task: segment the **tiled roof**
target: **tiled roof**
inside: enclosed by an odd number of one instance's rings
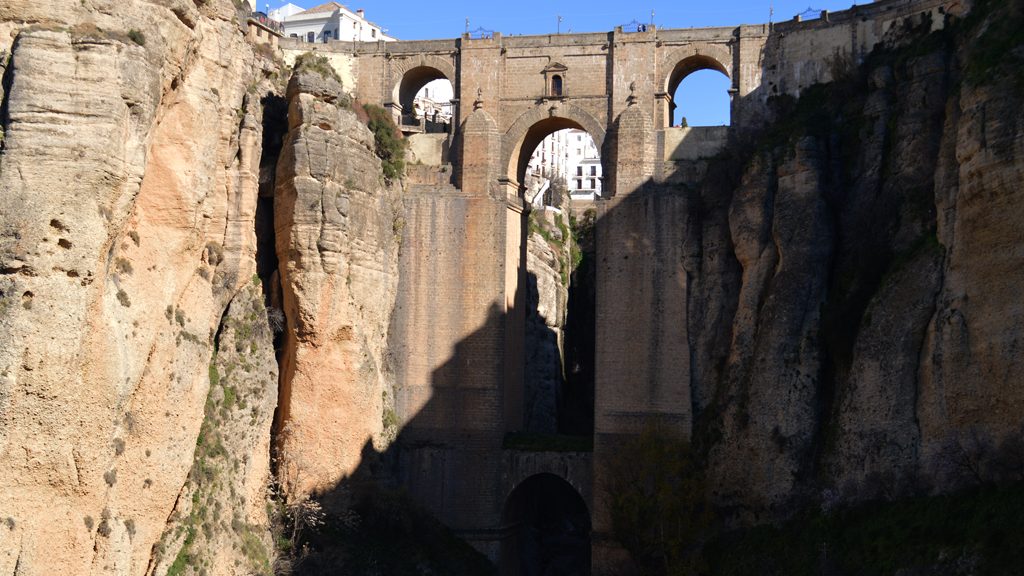
[[[311,8],[299,14],[308,14],[317,13],[332,12],[343,7],[340,3],[331,1]]]

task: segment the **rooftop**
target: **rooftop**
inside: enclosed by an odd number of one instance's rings
[[[337,2],[332,1],[319,5],[315,6],[304,11],[298,14],[328,13],[343,8],[343,5]]]

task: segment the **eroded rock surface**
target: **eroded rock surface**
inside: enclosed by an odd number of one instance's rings
[[[397,188],[383,183],[379,160],[374,153],[374,136],[339,97],[341,86],[310,71],[294,76],[289,88],[289,129],[278,165],[275,198],[275,226],[287,325],[282,362],[281,406],[278,418],[284,423],[281,439],[288,466],[288,480],[301,492],[327,491],[357,470],[367,446],[382,452],[395,433],[389,367],[385,364],[388,328],[397,290],[397,263],[401,227]]]
[[[260,124],[242,105],[247,88],[263,79],[262,70],[239,28],[231,1],[189,2],[4,2],[0,9],[0,51],[11,54],[5,73],[3,154],[0,158],[0,307],[0,508],[14,527],[0,534],[0,574],[143,574],[189,472],[203,418],[215,332],[226,305],[254,273],[252,216],[255,208]],[[266,472],[268,455],[255,445],[251,465]]]

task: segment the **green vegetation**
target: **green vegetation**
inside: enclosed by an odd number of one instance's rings
[[[131,41],[140,46],[144,46],[146,42],[144,34],[140,31],[136,29],[130,29],[127,34],[128,37]]]
[[[273,574],[271,550],[260,535],[265,529],[247,524],[241,512],[245,509],[244,495],[236,490],[239,469],[244,464],[244,455],[236,453],[236,436],[247,425],[254,425],[258,416],[258,408],[246,409],[254,394],[257,400],[261,392],[256,359],[251,357],[259,350],[256,339],[270,340],[266,330],[261,328],[261,315],[265,314],[258,287],[246,286],[250,300],[235,300],[222,328],[221,339],[230,334],[236,345],[228,352],[215,350],[208,369],[210,388],[204,408],[204,419],[198,435],[187,490],[191,492],[190,508],[180,504],[175,528],[166,531],[156,549],[157,556],[163,555],[169,547],[181,543],[167,573],[177,575],[208,572],[212,566],[210,555],[214,546],[230,541],[245,558],[245,573],[268,575]],[[182,310],[169,307],[164,311],[169,320],[184,326],[188,321]],[[204,344],[198,336],[182,331],[179,338]]]
[[[306,72],[306,71],[316,73],[328,80],[334,80],[340,83],[342,82],[341,78],[331,65],[326,57],[311,52],[307,52],[298,56],[295,61],[293,68],[295,73]]]
[[[343,513],[328,514],[325,525],[303,543],[309,547],[309,554],[302,562],[302,573],[308,575],[337,574],[341,565],[345,574],[378,574],[392,576],[420,576],[424,574],[443,574],[447,576],[489,576],[495,573],[494,568],[486,558],[452,533],[427,512],[421,509],[403,492],[371,487],[359,496],[350,510]]]
[[[401,177],[404,173],[404,154],[406,143],[388,111],[381,107],[364,103],[363,108],[368,117],[367,126],[374,135],[375,143],[375,153],[381,160],[384,178],[389,182]]]
[[[574,241],[572,232],[561,214],[555,214],[553,226],[541,217],[544,212],[535,210],[529,212],[527,223],[529,234],[537,233],[545,240],[554,252],[558,260],[560,278],[563,286],[569,287],[571,273],[582,258],[578,247]],[[558,229],[558,234],[555,234],[554,229]],[[570,246],[567,253],[566,245]]]
[[[700,546],[712,526],[713,516],[710,505],[706,501],[706,486],[701,465],[687,442],[658,427],[650,427],[615,451],[616,457],[608,468],[607,498],[614,534],[628,551],[643,575],[659,575],[692,574],[701,567]]]
[[[830,513],[807,512],[778,527],[765,526],[724,534],[709,544],[705,551],[710,576],[746,576],[750,574],[769,576],[809,576],[821,574],[891,575],[900,573],[1014,575],[1024,566],[1024,484],[1018,483],[1004,488],[979,488],[957,494],[919,498],[897,502],[875,502]],[[959,572],[958,567],[973,566],[968,572]]]
[[[1003,0],[975,0],[971,13],[965,21],[965,27],[970,31],[981,30],[978,39],[966,46],[965,63],[965,79],[968,84],[974,86],[998,81],[998,77],[1007,77],[1019,90],[1024,89],[1024,51],[1020,50],[1024,42],[1024,6],[1019,2],[1007,2]]]

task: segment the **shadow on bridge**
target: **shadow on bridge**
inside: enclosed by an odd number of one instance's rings
[[[326,525],[304,538],[309,552],[296,563],[293,573],[305,575],[348,573],[389,575],[418,574],[586,575],[590,573],[590,512],[581,490],[558,475],[543,471],[550,469],[543,460],[547,446],[506,448],[510,431],[523,427],[502,422],[503,389],[494,385],[494,375],[504,372],[505,352],[503,338],[511,318],[537,316],[537,298],[518,298],[533,309],[504,312],[492,305],[484,324],[453,346],[449,359],[433,370],[429,384],[429,398],[404,424],[393,443],[382,452],[366,441],[357,470],[331,489],[313,495],[328,514]],[[576,471],[589,467],[589,457],[562,451],[551,459]],[[533,326],[535,341],[549,343],[558,341],[552,329]],[[526,289],[536,290],[537,276],[526,272]]]

